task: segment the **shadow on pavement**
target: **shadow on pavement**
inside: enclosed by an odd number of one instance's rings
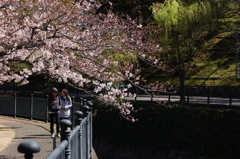
[[[38,127],[40,127],[46,130],[50,133],[50,130],[40,125],[35,125]]]
[[[16,158],[11,158],[7,156],[3,155],[0,155],[0,159],[18,159]]]

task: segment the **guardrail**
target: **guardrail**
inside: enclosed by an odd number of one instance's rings
[[[46,159],[91,159],[92,153],[92,105],[90,101],[86,101],[85,99],[81,99],[80,102],[75,102],[73,97],[73,105],[71,108],[71,115],[70,120],[62,120],[60,123],[63,129],[61,131],[61,142]],[[18,97],[15,93],[14,96],[0,96],[0,115],[7,115],[15,117],[20,117],[40,120],[48,122],[48,106],[47,104],[48,100],[48,96],[44,99],[39,98],[34,98],[32,94],[29,98],[25,97]],[[38,153],[40,150],[39,144],[33,141],[22,142],[18,147],[18,151],[25,154],[25,159],[32,159],[34,153]],[[76,117],[73,117],[75,113]]]
[[[75,127],[72,131],[68,129],[72,127],[72,124],[70,120],[61,120],[61,122],[60,123],[63,129],[61,131],[61,144],[55,148],[53,152],[49,154],[49,156],[45,159],[91,159],[92,149],[92,138],[91,123],[88,122],[91,121],[91,108],[88,108],[85,114],[84,112],[78,111],[75,112],[76,118],[75,124],[76,123]]]
[[[213,105],[228,106],[232,107],[239,106],[240,102],[239,97],[240,91],[240,87],[228,86],[186,86],[185,89],[185,103],[198,104],[202,104],[210,106]],[[126,99],[135,100],[143,100],[154,101],[158,100],[162,102],[173,102],[180,101],[180,97],[177,89],[178,88],[172,89],[177,91],[176,93],[171,92],[172,90],[168,92],[163,92],[160,90],[151,90],[146,89],[149,94],[150,95],[147,95],[141,90],[137,88],[133,88],[129,91],[136,94],[136,96],[134,97],[129,97]]]
[[[16,117],[20,117],[27,118],[31,120],[34,120],[32,119],[48,122],[48,94],[45,99],[43,98],[34,98],[34,95],[32,94],[28,97],[18,97],[16,93],[15,92],[13,96],[3,96],[5,95],[0,96],[0,114],[2,115],[6,115]],[[75,102],[74,96],[73,98],[72,96],[73,105],[71,108],[71,112],[74,112],[79,110],[84,112],[85,110],[84,106],[85,107],[88,103],[89,102],[85,99],[81,98],[79,102]],[[75,121],[74,120],[74,113],[71,113],[70,119],[74,126]]]

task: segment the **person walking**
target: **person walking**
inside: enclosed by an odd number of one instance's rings
[[[71,115],[70,109],[72,106],[72,102],[71,97],[70,97],[67,89],[63,89],[61,93],[61,98],[60,102],[61,106],[60,113],[60,120],[65,119],[69,119],[70,113]]]
[[[60,97],[59,97],[57,88],[53,87],[52,89],[52,93],[49,97],[48,105],[48,109],[50,122],[50,129],[51,137],[53,138],[55,137],[54,130],[54,120],[55,118],[56,128],[56,136],[60,137],[59,124],[59,111],[61,107],[60,102]]]

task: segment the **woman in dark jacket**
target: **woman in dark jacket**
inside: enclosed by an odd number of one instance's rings
[[[60,137],[59,126],[59,111],[61,107],[60,104],[60,97],[59,97],[57,88],[54,87],[52,90],[52,94],[49,96],[48,107],[50,122],[50,128],[51,136],[54,137],[55,137],[54,132],[54,120],[55,118],[56,126],[56,132],[58,137]]]

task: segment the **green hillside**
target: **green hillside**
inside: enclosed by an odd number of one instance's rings
[[[155,55],[159,58],[166,62],[172,72],[170,73],[152,68],[145,68],[143,73],[150,82],[159,81],[164,84],[171,85],[179,85],[179,90],[181,96],[181,100],[184,100],[184,85],[203,85],[207,86],[226,85],[238,86],[238,62],[238,53],[237,49],[239,46],[237,43],[239,36],[240,9],[238,0],[230,1],[225,0],[219,1],[194,1],[174,0],[170,0],[163,3],[156,3],[152,5],[153,16],[158,29],[158,34],[153,34],[163,48],[163,51]]]
[[[236,71],[236,67],[237,63],[236,54],[240,52],[236,52],[236,34],[232,32],[227,32],[218,35],[211,39],[206,42],[206,48],[204,52],[198,52],[191,65],[192,66],[186,75],[186,79],[185,84],[188,85],[204,85],[208,86],[225,85],[236,86],[240,85],[239,79],[237,81]],[[146,77],[150,82],[155,81],[160,81],[161,83],[178,85],[179,83],[178,77],[175,75],[174,71],[170,73],[167,73],[157,69],[145,68]],[[240,78],[240,73],[237,77]],[[173,63],[169,64],[173,66]]]

